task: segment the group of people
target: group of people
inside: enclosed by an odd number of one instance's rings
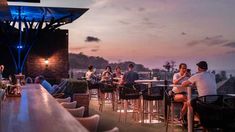
[[[115,71],[113,74],[112,69],[110,66],[107,66],[101,75],[101,78],[100,81],[95,73],[94,67],[92,65],[88,67],[88,70],[85,75],[86,79],[92,83],[109,83],[114,83],[120,85],[125,85],[134,84],[134,81],[139,79],[138,73],[133,70],[134,68],[134,64],[129,64],[128,67],[128,71],[123,74],[122,73],[121,69],[118,65],[115,69]]]
[[[187,66],[185,63],[181,63],[179,66],[179,72],[174,74],[173,79],[173,84],[177,85],[181,85],[181,87],[173,87],[173,88],[170,94],[173,96],[174,101],[179,102],[183,102],[183,106],[180,113],[180,119],[179,117],[180,121],[186,113],[188,104],[187,101],[187,94],[186,87],[188,87],[190,85],[196,86],[198,93],[199,96],[214,95],[216,95],[217,94],[216,87],[215,75],[212,73],[207,71],[208,69],[208,65],[206,61],[200,61],[200,62],[196,64],[198,68],[197,69],[197,73],[193,75],[187,71]]]

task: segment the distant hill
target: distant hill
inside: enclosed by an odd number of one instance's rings
[[[128,65],[131,63],[135,64],[135,70],[140,71],[149,71],[149,69],[145,67],[141,64],[137,64],[133,62],[129,61],[117,63],[109,63],[109,61],[103,58],[98,56],[96,57],[92,56],[88,56],[82,53],[77,54],[71,53],[69,53],[69,57],[70,69],[86,69],[89,65],[93,65],[95,68],[99,69],[103,69],[107,66],[110,65],[112,68],[113,70],[116,66],[120,66],[122,68],[120,69],[126,70]]]

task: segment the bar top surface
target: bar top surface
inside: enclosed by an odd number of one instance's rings
[[[0,132],[85,132],[87,131],[73,116],[54,99],[41,85],[37,84],[29,84],[22,87],[22,97],[7,97],[2,103],[1,109],[0,128]]]

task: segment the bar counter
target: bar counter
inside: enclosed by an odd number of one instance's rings
[[[0,122],[0,132],[85,132],[87,131],[73,116],[54,99],[41,85],[37,84],[29,84],[22,87],[22,97],[8,97],[2,102]]]

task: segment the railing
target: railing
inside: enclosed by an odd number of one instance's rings
[[[173,73],[169,72],[161,71],[156,72],[150,71],[138,71],[139,77],[141,79],[152,79],[154,77],[158,78],[160,80],[172,80],[173,76]],[[69,74],[70,72],[70,78],[75,78],[77,79],[82,78],[84,77],[87,70],[88,69],[70,69]],[[104,70],[105,69],[96,69],[95,71],[98,76],[102,75],[101,74]],[[123,72],[124,74],[124,71]]]

